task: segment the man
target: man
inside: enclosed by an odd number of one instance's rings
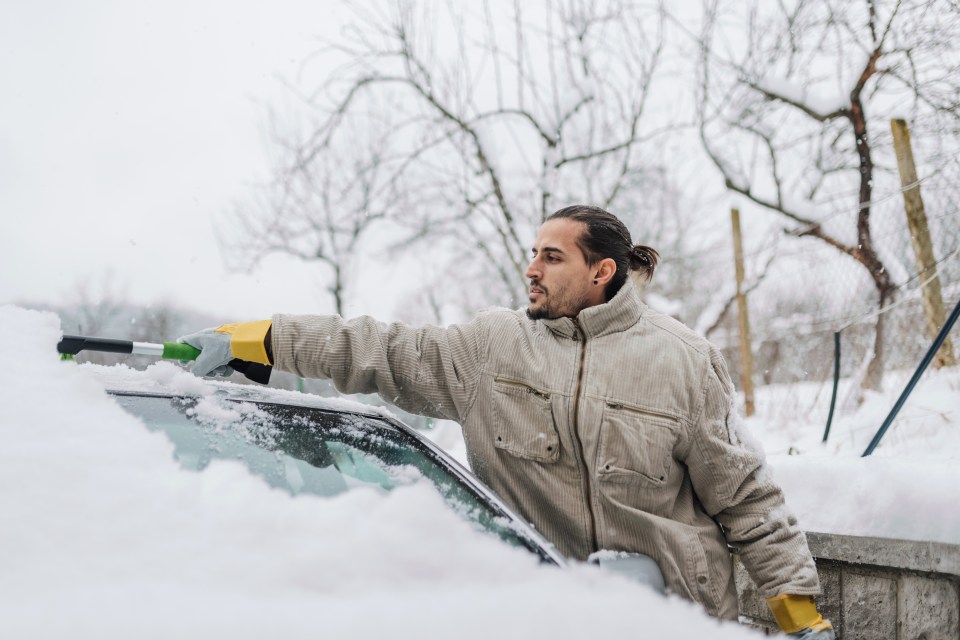
[[[762,453],[751,447],[737,419],[734,389],[719,351],[677,321],[646,308],[628,271],[650,279],[659,256],[651,248],[633,245],[628,230],[614,215],[593,206],[572,206],[556,212],[540,227],[526,274],[531,284],[526,312],[497,309],[481,313],[471,322],[446,328],[385,324],[366,317],[345,321],[337,316],[276,316],[270,321],[229,325],[183,338],[203,351],[194,370],[201,375],[224,366],[232,357],[260,362],[306,377],[330,378],[345,393],[376,393],[408,411],[461,422],[472,471],[568,556],[582,560],[600,549],[643,553],[655,559],[671,591],[702,604],[711,615],[736,620],[738,611],[728,544],[735,547],[784,630],[809,638],[833,638],[829,623],[819,615],[811,597],[819,592],[817,573],[803,535],[763,465]]]

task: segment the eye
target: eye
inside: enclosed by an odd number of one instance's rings
[[[546,258],[545,258],[547,262],[552,262],[550,263],[559,262],[559,258],[556,256],[552,254],[548,254]]]

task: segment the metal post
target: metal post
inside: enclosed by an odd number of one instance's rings
[[[939,277],[934,270],[936,266],[936,260],[913,156],[908,125],[905,120],[895,119],[890,122],[903,192],[903,197],[911,239],[916,259],[921,281],[927,281],[922,287],[922,296],[928,339],[934,339],[943,321],[945,313]],[[935,368],[957,365],[953,350],[952,340],[947,338],[933,363]]]
[[[960,316],[960,299],[950,316],[944,324],[933,343],[891,411],[861,457],[865,457],[871,454],[879,444],[881,440],[911,393],[913,389],[943,343],[950,330]]]
[[[753,366],[748,308],[746,295],[743,290],[744,272],[742,239],[740,223],[739,210],[735,208],[731,210],[735,260],[736,292],[738,311],[739,330],[741,383],[745,398],[745,416],[752,416],[755,412],[753,377]]]

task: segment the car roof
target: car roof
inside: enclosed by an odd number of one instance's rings
[[[353,400],[337,397],[324,397],[313,394],[247,383],[239,383],[212,378],[200,378],[193,375],[187,370],[168,362],[159,362],[143,370],[135,370],[125,366],[104,366],[92,364],[83,364],[104,387],[109,392],[125,394],[139,394],[202,397],[214,395],[219,398],[241,401],[274,403],[297,407],[320,409],[397,420],[399,419],[385,407],[369,405]]]

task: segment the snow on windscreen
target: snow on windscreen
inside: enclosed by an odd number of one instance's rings
[[[45,638],[216,637],[308,637],[395,638],[432,636],[457,638],[632,636],[641,624],[647,634],[661,638],[730,638],[754,636],[743,628],[710,620],[696,606],[674,599],[665,600],[643,587],[582,567],[567,571],[541,566],[533,555],[478,533],[444,505],[436,492],[419,483],[383,494],[373,491],[348,492],[332,498],[296,496],[269,487],[238,462],[214,461],[201,472],[184,471],[173,458],[173,446],[163,434],[150,431],[103,392],[103,382],[86,367],[60,362],[54,348],[61,332],[56,316],[0,306],[0,470],[0,636]],[[141,374],[121,367],[114,374],[128,378],[160,376],[203,392],[204,382],[179,377],[182,373],[163,366]]]

